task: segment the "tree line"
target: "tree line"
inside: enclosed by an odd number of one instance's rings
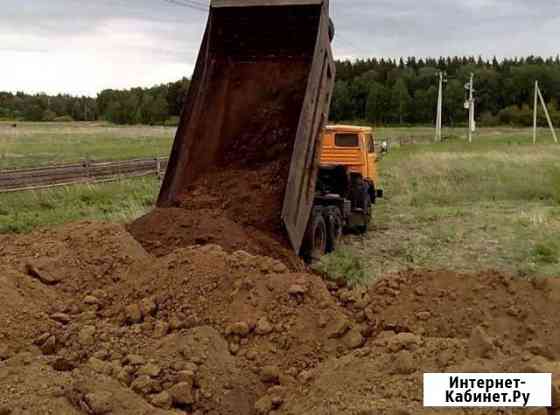
[[[466,94],[465,86],[472,72],[475,77],[475,83],[478,123],[484,125],[511,125],[526,126],[532,124],[532,109],[534,81],[538,79],[555,124],[560,124],[560,57],[550,58],[531,57],[499,60],[468,57],[452,57],[435,59],[410,57],[398,59],[365,59],[353,61],[336,61],[337,76],[331,109],[331,121],[365,122],[376,125],[411,124],[430,124],[434,123],[439,71],[443,71],[448,75],[444,90],[444,122],[448,125],[466,124],[466,112],[464,105]],[[105,90],[99,93],[96,98],[65,95],[49,96],[45,94],[28,95],[21,92],[15,93],[0,92],[0,119],[35,121],[92,120],[105,120],[118,124],[176,124],[189,86],[189,80],[185,78],[179,81],[150,88],[134,88],[127,90]]]
[[[560,110],[557,105],[560,100],[560,57],[543,59],[539,57],[518,58],[501,60],[466,57],[453,57],[434,59],[420,59],[412,57],[405,59],[373,59],[337,62],[337,78],[331,109],[331,120],[336,121],[363,121],[373,124],[430,124],[434,122],[438,90],[438,74],[440,70],[448,74],[444,89],[444,122],[448,125],[467,124],[467,115],[464,105],[467,92],[464,87],[474,73],[478,122],[483,125],[513,125],[524,126],[531,125],[533,121],[532,107],[535,81],[539,82],[555,123],[560,123]],[[540,115],[540,122],[545,123],[544,117]]]
[[[186,77],[179,81],[150,88],[135,88],[128,90],[105,90],[97,95],[97,104],[100,118],[118,124],[142,124],[159,125],[167,123],[172,124],[177,124],[189,86],[190,82]]]
[[[49,121],[73,121],[71,120],[84,121],[97,120],[99,116],[97,106],[96,99],[84,96],[80,97],[76,97],[68,95],[61,95],[51,96],[44,94],[38,94],[32,95],[21,92],[14,93],[4,92],[0,92],[0,120]]]
[[[117,124],[142,124],[161,125],[167,123],[176,124],[178,120],[190,82],[186,77],[178,81],[149,88],[134,88],[127,90],[105,90],[101,92],[94,98],[84,96],[78,97],[63,95],[50,96],[46,94],[33,94],[0,92],[0,120],[47,121],[91,121],[104,120]]]

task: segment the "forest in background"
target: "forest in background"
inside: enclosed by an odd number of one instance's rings
[[[177,123],[190,82],[186,77],[181,80],[149,88],[134,88],[127,90],[105,90],[99,93],[96,98],[65,95],[50,96],[45,94],[39,94],[31,95],[20,92],[14,93],[0,92],[0,120],[45,121],[92,121],[103,120],[118,124],[132,125],[137,124],[158,125],[169,124],[173,125]]]
[[[533,57],[498,60],[487,60],[471,57],[454,57],[434,59],[426,59],[410,57],[396,60],[375,58],[350,61],[337,61],[337,79],[331,109],[331,121],[365,122],[376,125],[432,124],[434,120],[437,95],[438,71],[444,71],[447,75],[447,82],[444,87],[444,124],[453,126],[466,124],[466,112],[463,105],[466,95],[465,85],[468,81],[470,74],[474,72],[478,124],[484,126],[504,125],[527,126],[532,124],[532,108],[534,88],[534,81],[538,80],[555,124],[560,124],[560,57],[548,58]],[[127,90],[104,90],[95,98],[64,95],[53,96],[0,92],[0,119],[35,121],[94,120],[100,119],[119,124],[176,124],[189,86],[189,80],[185,78],[179,81],[150,88],[135,88]],[[540,122],[545,122],[541,115]]]
[[[470,74],[474,73],[474,81],[478,123],[485,126],[504,125],[527,126],[532,124],[533,116],[532,110],[535,79],[539,81],[541,89],[548,103],[554,120],[560,123],[560,112],[558,105],[560,98],[560,58],[547,58],[531,57],[519,59],[485,60],[481,58],[463,57],[432,59],[419,59],[413,57],[399,60],[371,59],[337,63],[337,80],[331,108],[332,121],[362,120],[375,125],[429,124],[434,122],[438,88],[438,71],[447,72],[447,82],[444,87],[444,123],[451,126],[466,124],[467,114],[464,105],[466,94],[465,84],[469,81]],[[544,123],[544,118],[539,120]]]

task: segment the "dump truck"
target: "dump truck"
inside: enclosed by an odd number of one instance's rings
[[[331,240],[325,230],[335,216],[345,225],[355,219],[353,213],[368,215],[367,187],[363,177],[346,165],[326,165],[320,168],[321,148],[326,126],[335,79],[335,68],[331,46],[334,30],[329,14],[329,0],[211,0],[207,25],[189,91],[187,95],[157,205],[162,208],[181,205],[182,199],[189,197],[188,189],[196,181],[212,175],[216,171],[257,171],[268,163],[281,163],[275,181],[281,184],[281,206],[277,206],[277,217],[294,251],[307,257],[316,257],[334,247],[336,241]],[[343,173],[351,181],[342,188]],[[364,229],[365,217],[360,224]]]
[[[319,171],[315,192],[315,200],[305,236],[302,254],[308,259],[316,260],[324,254],[335,250],[345,230],[355,230],[360,233],[366,233],[371,220],[371,210],[377,199],[383,197],[383,190],[379,188],[376,147],[372,128],[346,125],[329,125],[324,130],[322,137]]]

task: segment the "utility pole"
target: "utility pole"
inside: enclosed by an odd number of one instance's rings
[[[468,139],[469,143],[472,143],[473,135],[476,129],[475,124],[475,113],[474,90],[474,73],[470,73],[470,81],[468,85],[469,93],[468,105],[469,113],[469,123]]]
[[[546,103],[542,94],[539,87],[538,80],[535,83],[535,93],[534,114],[534,118],[533,141],[536,145],[537,125],[537,117],[538,99],[540,99],[548,124],[555,142],[558,143],[558,138],[555,131],[548,109]]]
[[[538,112],[538,89],[539,91],[538,81],[535,81],[534,100],[534,111],[533,122],[534,120],[533,127],[533,144],[536,144],[537,136],[537,132]]]
[[[87,118],[88,107],[87,109],[87,97],[84,97],[84,121],[85,121],[89,120]]]
[[[444,72],[440,71],[438,75],[439,77],[438,97],[437,108],[436,124],[435,141],[440,143],[442,140],[442,123],[443,101],[443,85],[446,80],[447,79],[443,78],[447,76]]]

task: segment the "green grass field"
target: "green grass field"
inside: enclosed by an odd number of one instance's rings
[[[15,129],[10,122],[0,122],[0,170],[5,169],[25,167],[34,167],[79,161],[88,158],[92,160],[115,160],[159,157],[168,155],[176,129],[172,127],[128,126],[117,126],[105,123],[38,123],[18,122]]]
[[[159,189],[159,180],[155,177],[144,177],[103,184],[79,185],[42,190],[23,192],[0,194],[0,233],[25,233],[37,228],[84,220],[96,220],[126,223],[146,213],[153,205]]]
[[[450,138],[441,144],[395,145],[379,164],[386,197],[376,207],[371,232],[365,237],[349,236],[343,249],[323,260],[322,269],[332,275],[343,274],[354,281],[368,281],[386,273],[412,268],[449,269],[462,271],[501,270],[517,275],[560,275],[560,145],[553,144],[550,134],[544,129],[539,131],[539,145],[532,145],[531,131],[527,129],[494,128],[480,130],[473,144],[466,143],[464,129],[448,129],[443,134]],[[80,160],[85,154],[94,159],[119,159],[168,154],[175,129],[156,127],[115,127],[105,124],[26,124],[18,126],[18,139],[8,125],[0,125],[0,164],[2,168]],[[153,177],[99,185],[84,185],[41,191],[0,195],[0,232],[27,232],[35,228],[86,219],[127,222],[149,210],[158,192],[159,182]],[[434,132],[430,128],[389,128],[376,130],[379,140],[414,136],[421,142],[429,143]]]
[[[374,224],[366,237],[349,236],[345,249],[325,260],[321,266],[326,272],[336,275],[341,267],[355,279],[373,279],[388,272],[398,272],[408,268],[450,269],[469,272],[492,269],[506,271],[519,276],[536,275],[560,275],[560,145],[553,144],[551,136],[544,131],[539,131],[539,144],[535,147],[529,130],[488,129],[481,132],[470,146],[461,136],[444,143],[396,147],[381,161],[380,168],[387,197],[376,206]],[[379,136],[394,134],[395,130],[380,130]],[[417,130],[410,130],[410,134],[422,134]]]

